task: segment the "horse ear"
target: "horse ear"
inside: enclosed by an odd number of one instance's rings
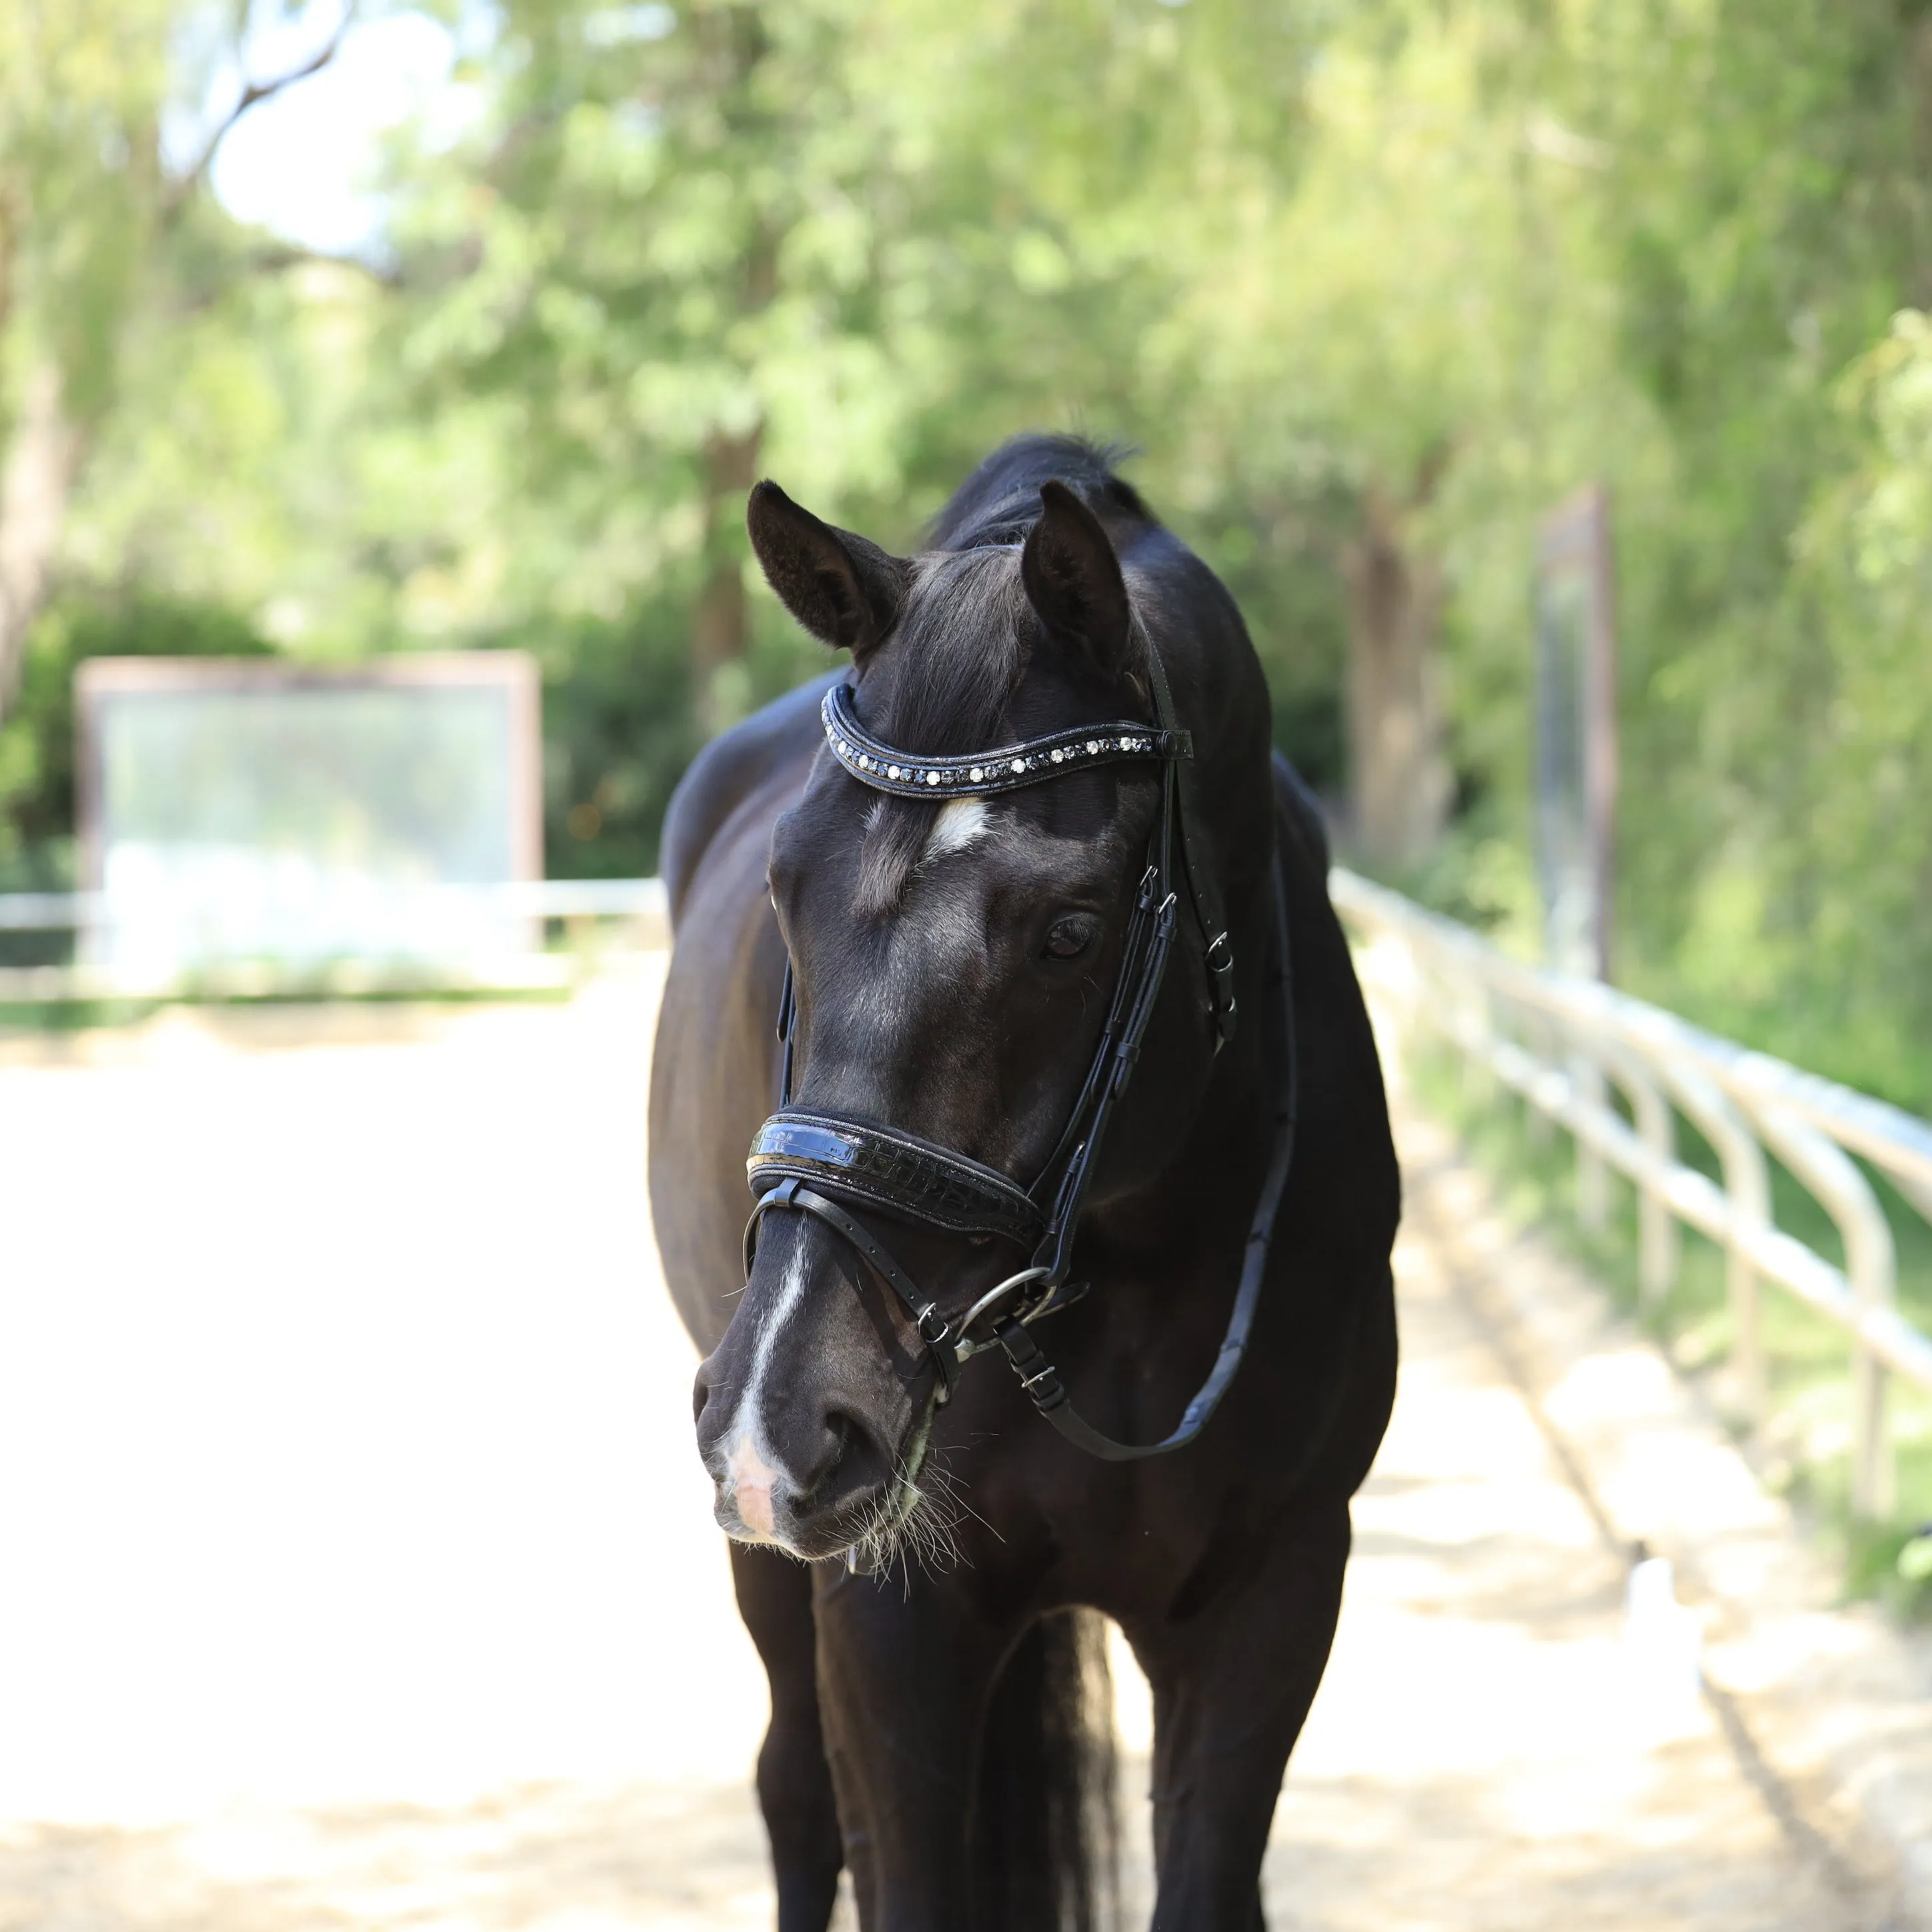
[[[827,644],[862,656],[887,635],[898,617],[910,578],[910,566],[857,535],[835,529],[793,502],[776,484],[766,479],[757,483],[750,493],[746,518],[752,543],[770,586],[803,627]]]
[[[1022,556],[1022,578],[1027,596],[1050,634],[1078,649],[1097,672],[1111,680],[1130,670],[1130,608],[1117,555],[1102,525],[1083,500],[1064,483],[1054,479],[1041,485],[1042,514],[1027,536]]]

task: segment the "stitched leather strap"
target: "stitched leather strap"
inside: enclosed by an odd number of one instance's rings
[[[904,1131],[814,1110],[787,1108],[767,1119],[754,1138],[746,1162],[747,1178],[754,1192],[760,1193],[786,1177],[798,1179],[956,1232],[997,1234],[1028,1246],[1040,1238],[1046,1217],[1030,1196],[1003,1174]]]

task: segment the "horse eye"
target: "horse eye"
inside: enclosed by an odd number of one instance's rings
[[[1069,960],[1078,958],[1090,949],[1096,935],[1096,922],[1088,917],[1070,916],[1056,921],[1048,933],[1045,949],[1047,957],[1059,960]]]

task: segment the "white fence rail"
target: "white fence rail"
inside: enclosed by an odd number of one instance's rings
[[[1433,1034],[1568,1132],[1577,1146],[1579,1213],[1587,1223],[1604,1215],[1606,1167],[1627,1175],[1639,1194],[1639,1293],[1652,1306],[1669,1294],[1678,1265],[1677,1223],[1697,1228],[1724,1250],[1736,1372],[1751,1420],[1762,1421],[1766,1400],[1760,1285],[1779,1283],[1842,1328],[1850,1340],[1852,1381],[1852,1504],[1861,1515],[1882,1517],[1893,1509],[1893,1457],[1886,1404],[1888,1378],[1895,1372],[1932,1391],[1932,1345],[1896,1309],[1896,1256],[1892,1228],[1858,1160],[1882,1172],[1917,1212],[1932,1220],[1932,1123],[1719,1037],[1605,986],[1530,967],[1508,958],[1471,932],[1340,868],[1330,878],[1335,906],[1358,940],[1365,982],[1404,1029]],[[1842,1268],[1774,1225],[1766,1150],[1819,1200],[1843,1238]],[[1677,1159],[1675,1120],[1681,1112],[1717,1152],[1722,1178],[1716,1181]],[[1610,1102],[1612,1087],[1626,1096],[1629,1118]]]
[[[87,893],[0,894],[0,934],[74,932],[78,958],[74,964],[0,966],[0,1002],[33,1003],[161,998],[188,992],[226,998],[309,991],[331,994],[409,990],[535,990],[568,986],[577,974],[581,950],[552,951],[544,944],[547,926],[557,922],[585,946],[597,922],[616,922],[623,942],[644,949],[668,944],[668,909],[663,881],[651,879],[519,881],[488,885],[438,884],[358,890],[333,910],[327,896],[304,901],[299,910],[308,922],[356,934],[356,956],[316,961],[241,957],[184,968],[164,958],[140,965],[89,958],[113,950],[96,944],[138,926],[138,917],[118,914],[103,895]],[[451,950],[446,936],[482,932],[513,936],[486,952]],[[169,908],[178,922],[193,925],[194,908]]]

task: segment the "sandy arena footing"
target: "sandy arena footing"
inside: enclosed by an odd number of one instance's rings
[[[658,963],[604,979],[568,1006],[172,1015],[124,1033],[0,1044],[0,1168],[8,1198],[0,1339],[0,1928],[13,1932],[264,1932],[332,1927],[588,1931],[768,1927],[772,1904],[748,1776],[764,1706],[688,1434],[691,1353],[662,1295],[644,1202],[642,1117]],[[1534,1243],[1510,1234],[1441,1134],[1407,1112],[1400,1122],[1411,1209],[1396,1259],[1406,1360],[1394,1427],[1356,1511],[1357,1546],[1336,1652],[1283,1793],[1264,1880],[1276,1928],[1838,1932],[1926,1923],[1910,1851],[1932,1754],[1924,1662],[1866,1613],[1832,1610],[1828,1580],[1661,1360]],[[1714,1693],[1677,1696],[1634,1666],[1622,1636],[1625,1544],[1638,1534],[1678,1556]],[[1144,1758],[1129,1760],[1130,1905],[1145,1922]],[[1144,1752],[1145,1696],[1128,1663],[1119,1672],[1123,1736]]]

